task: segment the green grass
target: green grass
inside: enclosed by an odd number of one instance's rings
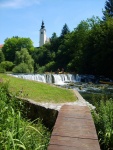
[[[76,101],[77,98],[72,90],[65,89],[53,86],[48,84],[36,82],[37,81],[31,81],[18,78],[13,77],[6,74],[0,74],[0,80],[1,78],[4,82],[5,81],[9,82],[9,90],[14,94],[20,95],[21,97],[31,99],[38,102],[48,102],[59,103],[72,102]]]
[[[20,108],[24,107],[23,103],[19,103],[21,102],[17,100],[16,97],[11,97],[7,95],[9,95],[7,83],[6,84],[1,82],[0,83],[0,150],[46,150],[49,142],[50,136],[50,132],[42,123],[40,119],[35,120],[35,124],[34,122],[29,122],[31,121],[26,118],[22,118],[23,114]]]
[[[85,93],[81,93],[84,98],[89,102],[95,106],[96,106],[96,109],[91,111],[93,112],[92,113],[95,125],[97,132],[100,145],[101,149],[102,150],[113,150],[113,95],[108,94],[104,93],[106,94],[101,93],[99,94]]]

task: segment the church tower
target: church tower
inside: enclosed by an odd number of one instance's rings
[[[43,20],[42,23],[40,31],[40,36],[39,47],[45,44],[46,42],[46,31]]]

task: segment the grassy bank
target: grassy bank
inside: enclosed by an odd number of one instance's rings
[[[49,102],[60,103],[69,102],[73,102],[77,99],[73,91],[66,89],[64,89],[47,84],[43,83],[38,83],[40,82],[26,80],[17,78],[4,74],[0,74],[0,78],[1,80],[9,82],[9,90],[14,94],[21,96],[21,97],[31,99],[38,102]]]
[[[23,114],[22,109],[19,109],[24,107],[23,103],[14,97],[10,97],[9,94],[8,87],[7,83],[4,83],[0,82],[0,150],[41,150],[46,150],[49,142],[50,137],[50,133],[49,131],[42,123],[38,118],[36,122],[35,120],[35,124],[26,118],[21,117],[23,116]]]

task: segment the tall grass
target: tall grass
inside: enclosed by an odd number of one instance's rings
[[[29,121],[24,118],[22,118],[22,113],[19,109],[21,105],[21,108],[23,104],[18,101],[15,100],[15,98],[9,96],[8,85],[9,84],[5,83],[1,82],[0,85],[0,150],[41,150],[46,150],[49,140],[50,136],[50,132],[48,131],[46,127],[44,127],[39,119],[37,119],[37,124],[35,119],[35,125],[34,123]]]
[[[99,139],[99,140],[102,150],[113,150],[113,99],[111,99],[104,101],[102,100],[101,99],[100,104],[95,112],[94,110],[93,112],[93,116],[97,131]]]
[[[102,94],[89,94],[91,95],[86,94],[84,95],[83,95],[86,100],[91,101],[89,102],[96,106],[96,109],[92,111],[92,116],[93,114],[94,121],[96,128],[97,132],[100,145],[102,150],[113,150],[113,98],[110,98],[110,95],[106,96],[108,95]]]

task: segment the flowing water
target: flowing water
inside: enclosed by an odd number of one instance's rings
[[[98,85],[97,80],[94,76],[90,75],[86,75],[88,76],[85,75],[71,74],[10,74],[10,75],[15,77],[24,79],[31,80],[39,82],[54,84],[55,85],[60,86],[71,89],[75,89],[80,92],[91,93],[111,93],[112,95],[113,91],[113,85],[99,84]]]
[[[38,81],[38,82],[51,83],[58,85],[64,85],[71,82],[80,82],[81,78],[77,75],[71,74],[10,74],[13,76],[24,79]]]

